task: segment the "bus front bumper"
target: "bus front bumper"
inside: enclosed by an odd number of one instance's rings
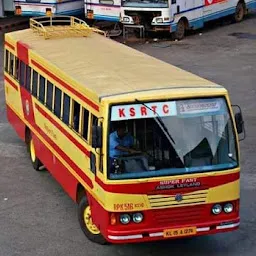
[[[191,225],[196,227],[196,233],[192,235],[187,235],[167,237],[164,236],[165,230],[176,229],[180,229],[188,227],[186,224],[186,226],[164,227],[160,228],[142,229],[140,231],[136,230],[119,231],[110,229],[108,229],[106,239],[111,243],[131,243],[151,241],[158,240],[173,239],[196,236],[207,235],[225,232],[233,231],[239,228],[240,222],[240,217],[230,220],[227,222],[211,222],[195,225]]]

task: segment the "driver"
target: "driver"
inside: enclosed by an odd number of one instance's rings
[[[119,122],[117,125],[116,130],[110,134],[110,138],[109,149],[110,158],[119,157],[117,156],[132,154],[140,153],[141,152],[133,149],[132,148],[134,142],[133,137],[129,134],[127,134],[125,133],[126,127],[124,122]]]

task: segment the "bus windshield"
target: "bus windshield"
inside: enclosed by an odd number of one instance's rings
[[[111,111],[111,116],[110,131],[108,143],[108,175],[109,179],[121,179],[142,178],[164,176],[230,169],[237,166],[237,154],[233,123],[228,110],[226,102],[224,98],[210,98],[205,99],[185,100],[145,103],[137,101],[135,104],[112,106]]]
[[[167,8],[168,6],[168,0],[123,0],[122,2],[122,6],[125,7],[139,7],[146,8],[144,7],[151,8]]]

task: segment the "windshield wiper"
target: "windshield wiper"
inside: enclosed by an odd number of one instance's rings
[[[175,142],[169,132],[167,128],[162,119],[158,113],[148,106],[143,102],[137,99],[135,99],[136,102],[143,105],[144,106],[150,110],[155,114],[158,116],[156,118],[160,124],[161,127],[165,132],[168,136],[168,137],[173,143],[174,145],[175,143]]]

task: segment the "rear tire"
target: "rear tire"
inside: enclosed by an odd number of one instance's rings
[[[241,2],[239,2],[236,7],[235,13],[234,16],[235,23],[236,21],[237,23],[242,21],[244,19],[245,13],[245,7],[243,3]]]
[[[27,146],[31,162],[33,167],[36,171],[40,171],[40,166],[41,168],[42,164],[38,158],[37,158],[35,150],[34,142],[31,134],[30,133]]]
[[[177,25],[176,31],[174,33],[174,39],[178,40],[182,40],[185,36],[186,26],[184,19],[180,19]]]
[[[78,208],[78,218],[80,226],[83,232],[88,239],[95,243],[101,244],[102,245],[107,244],[107,242],[98,229],[94,224],[92,220],[91,213],[91,211],[89,203],[86,197],[87,196],[83,196],[79,203]]]

